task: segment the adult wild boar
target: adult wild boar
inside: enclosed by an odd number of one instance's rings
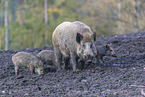
[[[41,74],[43,74],[44,70],[43,64],[41,60],[34,55],[24,52],[20,52],[16,53],[13,57],[12,55],[12,60],[15,67],[15,72],[16,76],[18,73],[18,69],[21,67],[26,67],[30,69],[31,73],[34,73],[34,71],[40,75]]]
[[[102,43],[104,44],[95,46],[95,50],[97,51],[96,57],[97,61],[99,64],[103,64],[104,63],[103,58],[105,56],[111,56],[116,57],[116,54],[113,48],[108,44]]]
[[[93,44],[96,39],[96,33],[93,33],[90,28],[90,27],[83,23],[78,21],[74,21],[76,22],[64,22],[56,27],[56,28],[53,33],[52,37],[52,41],[54,48],[55,55],[56,59],[57,67],[58,65],[58,70],[61,70],[62,58],[62,56],[64,56],[65,62],[65,69],[68,69],[68,64],[70,61],[70,57],[72,63],[73,71],[76,71],[78,59],[79,57],[81,60],[82,66],[86,60],[90,60],[93,56],[94,58],[93,45]]]

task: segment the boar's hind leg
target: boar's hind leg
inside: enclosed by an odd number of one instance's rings
[[[59,50],[55,50],[56,62],[56,63],[58,67],[58,71],[61,70],[62,60],[62,54]]]
[[[70,57],[65,57],[65,69],[68,70],[68,66],[70,63]]]
[[[80,62],[80,68],[82,71],[85,67],[86,69],[86,65],[84,61],[82,59]]]

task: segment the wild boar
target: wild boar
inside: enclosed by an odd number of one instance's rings
[[[39,75],[44,73],[44,69],[42,61],[34,55],[24,52],[19,52],[17,53],[13,56],[12,55],[12,60],[15,67],[15,74],[17,75],[18,74],[18,70],[20,67],[29,68],[32,74],[33,73],[35,72],[39,74]]]
[[[99,64],[103,64],[104,63],[103,58],[105,56],[111,56],[116,57],[116,54],[112,47],[108,44],[106,44],[102,43],[104,44],[95,46],[96,52],[97,50],[97,56],[96,54],[97,61]]]
[[[61,70],[62,58],[62,56],[64,56],[65,62],[65,69],[68,69],[68,65],[71,59],[73,70],[74,71],[76,71],[78,59],[79,57],[81,60],[82,66],[86,60],[90,60],[93,56],[94,58],[93,46],[95,45],[93,45],[96,39],[96,33],[93,33],[90,28],[90,27],[83,23],[78,21],[74,21],[76,22],[64,22],[57,26],[53,33],[52,37],[52,41],[54,48],[55,55],[56,59],[57,67],[58,65],[58,70]]]
[[[51,65],[57,66],[54,64],[56,64],[55,62],[55,58],[54,51],[50,50],[43,50],[37,54],[37,57],[44,63],[42,64]]]

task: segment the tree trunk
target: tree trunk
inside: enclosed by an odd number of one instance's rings
[[[5,50],[8,50],[9,46],[9,38],[8,25],[8,0],[5,0]]]
[[[121,24],[119,20],[121,19],[121,4],[120,0],[118,0],[117,7],[118,5],[118,22],[117,26],[118,28],[118,32],[121,33]]]
[[[133,0],[134,13],[134,18],[135,16],[134,22],[135,30],[137,33],[139,28],[138,25],[138,15],[137,11],[136,0]]]
[[[0,25],[3,25],[4,24],[3,19],[3,15],[4,17],[3,12],[3,1],[1,1],[0,10],[1,8],[0,15]]]
[[[48,23],[48,19],[47,15],[48,17],[47,8],[47,0],[44,0],[44,8],[45,16],[44,14],[45,24],[45,46],[48,46],[48,42],[47,44],[48,40],[48,32],[47,27],[48,29],[47,25]]]
[[[19,8],[19,14],[20,16],[19,23],[22,27],[23,24],[23,20],[22,9],[22,1],[20,0],[18,0]]]

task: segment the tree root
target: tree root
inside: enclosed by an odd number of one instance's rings
[[[145,88],[145,86],[133,85],[129,85],[132,87],[143,88]]]

